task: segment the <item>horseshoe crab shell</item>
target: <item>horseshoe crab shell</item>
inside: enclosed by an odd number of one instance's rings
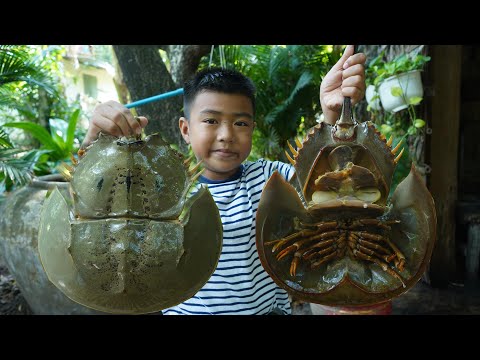
[[[367,306],[387,301],[407,291],[419,280],[430,260],[436,237],[436,215],[433,199],[413,165],[409,175],[396,187],[392,197],[388,199],[391,181],[399,155],[399,146],[392,148],[392,138],[388,142],[370,122],[341,121],[346,114],[344,105],[344,113],[334,126],[322,122],[312,129],[303,142],[298,141],[296,150],[291,147],[293,158],[287,153],[297,172],[289,184],[278,173],[274,173],[268,181],[261,196],[256,218],[257,248],[263,266],[276,283],[301,300],[331,306]],[[310,259],[315,249],[316,261]]]
[[[120,139],[107,135],[101,135],[80,160],[74,171],[70,186],[71,197],[64,197],[56,188],[43,205],[40,225],[38,246],[41,262],[51,282],[67,296],[78,303],[94,309],[117,314],[138,314],[156,312],[178,304],[193,296],[207,281],[217,266],[222,246],[222,225],[218,210],[207,188],[202,188],[194,195],[187,199],[187,191],[197,175],[192,174],[184,163],[181,155],[172,149],[157,135],[150,135],[143,140],[131,139]]]

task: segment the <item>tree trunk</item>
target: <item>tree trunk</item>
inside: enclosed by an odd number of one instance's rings
[[[373,59],[377,56],[383,51],[385,51],[385,57],[387,61],[391,61],[397,56],[403,54],[412,52],[423,53],[424,51],[424,45],[358,45],[358,52],[364,52],[367,57],[367,65]]]
[[[115,54],[114,53],[113,60],[113,65],[115,69],[115,75],[113,78],[113,82],[116,89],[119,101],[124,104],[131,102],[129,93],[123,77],[122,70],[118,62],[118,60]]]
[[[177,89],[177,86],[172,79],[159,53],[159,49],[157,45],[112,45],[123,75],[123,78],[128,88],[132,101],[136,101]],[[153,133],[158,132],[171,144],[177,145],[180,151],[186,152],[187,148],[180,134],[178,127],[178,120],[181,115],[182,107],[182,96],[176,96],[153,102],[140,106],[135,109],[138,115],[144,116],[150,119],[146,129],[146,133]]]
[[[458,149],[461,99],[461,89],[462,45],[433,45],[431,49],[431,58],[430,80],[433,85],[433,96],[427,97],[432,129],[432,133],[430,145],[430,152],[431,172],[429,188],[435,201],[437,216],[437,241],[433,252],[429,270],[431,285],[437,287],[446,287],[454,277],[456,268],[455,247],[456,208],[458,180]]]
[[[209,54],[212,45],[166,45],[161,47],[167,52],[169,60],[170,60],[171,68],[170,72],[173,80],[177,85],[179,87],[183,87],[184,82],[192,76],[197,71],[201,58],[205,55]]]
[[[48,96],[46,90],[40,87],[38,90],[38,116],[37,120],[39,125],[43,127],[46,131],[50,133],[50,126],[49,122],[50,112],[50,108]],[[27,137],[30,138],[30,143],[33,147],[38,148],[42,145],[39,140],[27,133]]]

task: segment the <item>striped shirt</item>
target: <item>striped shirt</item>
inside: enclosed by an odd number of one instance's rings
[[[220,181],[214,181],[201,177],[193,192],[197,192],[202,183],[207,185],[218,207],[223,226],[223,247],[216,270],[204,286],[191,298],[176,306],[163,310],[163,315],[185,314],[189,315],[204,314],[245,315],[267,314],[275,308],[279,309],[285,314],[291,314],[291,308],[288,293],[283,289],[277,286],[262,266],[257,252],[255,240],[256,235],[255,218],[262,191],[266,182],[276,169],[287,181],[294,175],[294,166],[277,161],[269,161],[261,159],[254,162],[244,162],[237,173],[229,179]]]

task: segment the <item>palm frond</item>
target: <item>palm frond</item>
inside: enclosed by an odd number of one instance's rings
[[[301,75],[296,84],[294,88],[291,92],[287,99],[286,99],[279,105],[274,108],[270,113],[265,116],[265,121],[267,124],[271,124],[278,120],[279,117],[283,115],[283,113],[291,111],[294,109],[300,109],[304,104],[303,91],[310,88],[313,84],[313,78],[310,72],[306,71]],[[290,119],[291,122],[295,119]]]
[[[24,152],[24,150],[18,149],[0,149],[0,180],[4,181],[7,177],[14,183],[19,185],[24,184],[31,180],[34,163],[29,159],[16,158],[15,155],[19,154]]]
[[[254,137],[254,141],[256,145],[251,154],[250,159],[255,160],[261,158],[265,158],[271,160],[278,160],[278,155],[281,151],[280,141],[280,137],[274,127],[268,126],[260,128],[260,127],[255,130]]]
[[[33,55],[26,46],[20,46],[0,45],[0,86],[10,83],[14,83],[24,81],[33,86],[38,86],[45,89],[50,94],[55,94],[55,89],[52,83],[52,80],[48,73],[44,72],[40,66],[36,63]]]
[[[7,133],[0,127],[0,148],[12,148],[13,146]]]
[[[287,49],[282,47],[277,46],[277,47],[272,48],[271,53],[269,65],[269,78],[272,82],[279,82],[279,70],[282,69],[288,68],[289,58],[289,53]],[[275,83],[274,86],[279,85]]]
[[[42,155],[49,151],[41,150],[32,150],[25,153],[25,151],[21,149],[0,149],[0,182],[4,182],[8,179],[17,185],[23,185],[27,183],[32,179],[34,167],[41,155]],[[16,156],[20,154],[24,154],[20,157]]]

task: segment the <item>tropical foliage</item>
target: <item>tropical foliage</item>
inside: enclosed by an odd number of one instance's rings
[[[14,148],[7,134],[0,128],[0,194],[14,185],[14,183],[22,185],[30,181],[32,177],[34,166],[40,157],[46,151],[32,150],[26,152],[22,149],[18,149]]]
[[[400,87],[393,87],[391,91],[393,96],[403,97],[405,102],[408,106],[406,109],[393,113],[386,111],[381,107],[376,109],[369,105],[366,107],[368,117],[376,126],[382,134],[389,138],[393,135],[395,147],[400,141],[404,144],[404,154],[397,166],[392,183],[392,190],[410,171],[412,161],[417,167],[422,166],[421,161],[423,146],[421,146],[426,129],[426,122],[418,116],[418,107],[424,98],[418,97],[406,98],[403,91]],[[368,62],[365,71],[367,85],[374,85],[377,91],[377,94],[370,100],[372,102],[378,99],[378,88],[381,83],[389,77],[413,70],[421,70],[424,66],[432,58],[423,55],[415,51],[411,53],[400,54],[389,61],[386,60],[385,51],[382,51],[375,57]]]
[[[22,185],[28,182],[33,175],[44,175],[52,172],[59,161],[69,159],[71,153],[78,141],[74,141],[77,121],[80,113],[79,106],[75,104],[68,104],[65,98],[63,85],[61,79],[60,59],[64,50],[62,46],[54,46],[0,45],[0,194],[6,190],[10,190],[16,185]]]
[[[286,142],[297,136],[302,136],[306,130],[315,125],[320,117],[321,111],[319,96],[319,88],[322,78],[340,57],[342,49],[327,45],[289,45],[283,46],[275,45],[220,45],[210,55],[203,58],[199,68],[210,66],[219,66],[236,69],[252,79],[257,88],[256,101],[256,121],[257,125],[254,135],[251,159],[265,158],[286,160],[284,156],[284,150],[287,146]]]

